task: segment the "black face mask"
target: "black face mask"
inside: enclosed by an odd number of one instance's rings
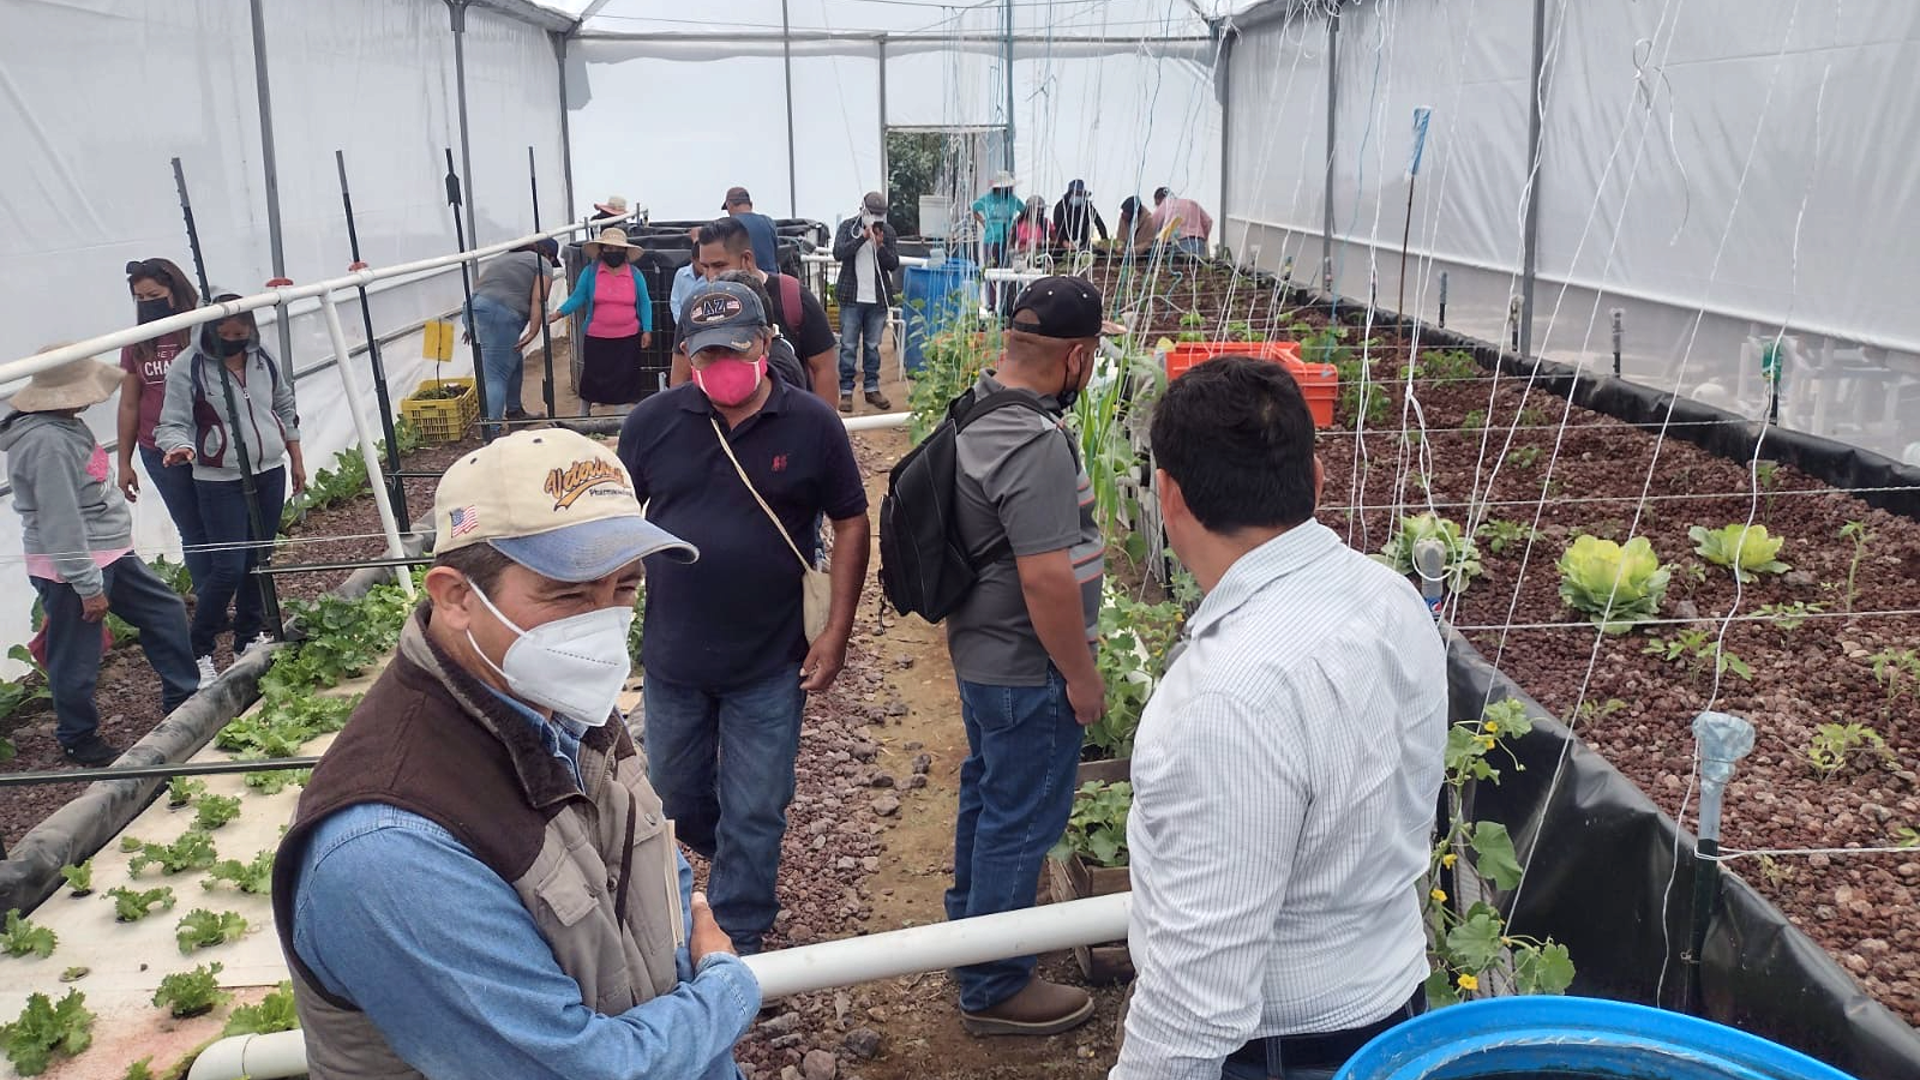
[[[1063,413],[1072,409],[1077,400],[1080,390],[1074,385],[1078,380],[1069,375],[1063,384],[1062,389],[1055,394],[1055,399]]]
[[[628,257],[625,251],[617,250],[603,251],[600,257],[602,262],[610,268],[618,268],[626,263]]]
[[[244,353],[249,343],[247,339],[232,340],[232,339],[218,338],[219,352],[224,356],[234,356]]]
[[[153,298],[151,299],[140,299],[136,301],[138,323],[143,324],[171,316],[174,312],[171,298]]]

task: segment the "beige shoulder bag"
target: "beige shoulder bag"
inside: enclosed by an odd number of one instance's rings
[[[730,444],[717,422],[710,415],[710,422],[722,447],[740,478],[802,567],[803,621],[805,638],[810,645],[825,631],[831,606],[831,576],[808,563],[775,513],[753,485],[731,448]]]

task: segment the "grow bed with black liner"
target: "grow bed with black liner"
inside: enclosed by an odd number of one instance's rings
[[[1397,508],[1465,517],[1472,497],[1496,503],[1488,516],[1541,532],[1530,553],[1524,539],[1496,553],[1480,542],[1486,568],[1452,613],[1464,633],[1575,727],[1610,784],[1636,793],[1643,850],[1592,860],[1578,839],[1581,819],[1538,851],[1516,925],[1574,943],[1580,991],[1651,1002],[1666,957],[1669,988],[1679,986],[1677,958],[1687,939],[1678,930],[1652,950],[1625,948],[1665,914],[1684,923],[1690,877],[1666,888],[1676,843],[1691,849],[1643,791],[1680,813],[1692,762],[1691,718],[1708,704],[1749,717],[1761,741],[1728,790],[1724,842],[1729,850],[1891,847],[1901,826],[1920,826],[1920,794],[1913,771],[1920,746],[1920,692],[1888,696],[1872,677],[1872,657],[1920,643],[1920,618],[1899,613],[1920,608],[1920,524],[1877,507],[1915,513],[1920,473],[1858,449],[1771,428],[1759,454],[1773,463],[1756,486],[1751,459],[1760,425],[1615,379],[1582,377],[1560,364],[1524,364],[1491,345],[1423,327],[1420,350],[1467,349],[1479,370],[1413,381],[1426,421],[1420,440],[1402,436],[1399,393],[1409,341],[1389,315],[1343,304],[1336,311],[1354,346],[1371,334],[1372,377],[1390,392],[1388,418],[1356,441],[1350,397],[1320,447],[1328,472],[1320,518],[1367,551],[1387,541]],[[1754,878],[1730,886],[1701,977],[1709,1016],[1749,1026],[1874,1078],[1920,1076],[1920,1042],[1903,1022],[1920,1019],[1920,930],[1912,916],[1920,869],[1920,853],[1814,855],[1727,863]],[[1643,534],[1676,570],[1664,612],[1715,634],[1736,600],[1732,576],[1694,556],[1689,526],[1746,522],[1749,513],[1790,542],[1781,555],[1798,573],[1749,581],[1738,598],[1740,615],[1766,604],[1824,606],[1795,628],[1782,619],[1734,621],[1724,643],[1753,669],[1751,682],[1726,674],[1714,694],[1711,660],[1671,663],[1644,653],[1650,634],[1674,636],[1681,623],[1603,639],[1559,599],[1555,561],[1577,529],[1619,539]],[[1208,313],[1201,334],[1322,328],[1334,320],[1328,299],[1243,275],[1229,314]],[[1805,763],[1815,723],[1870,723],[1894,751],[1891,764],[1867,756],[1823,781]],[[1479,812],[1535,834],[1553,831],[1565,806],[1504,815],[1488,808],[1550,781],[1567,729],[1537,737],[1556,749],[1531,771],[1478,799]],[[1199,296],[1224,299],[1227,270],[1187,268]],[[1874,537],[1861,560],[1837,533],[1848,521],[1862,522]],[[1649,867],[1625,894],[1619,886],[1622,866]],[[1569,773],[1561,794],[1591,782]]]

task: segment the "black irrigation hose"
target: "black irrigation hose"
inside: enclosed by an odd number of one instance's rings
[[[319,762],[319,757],[291,757],[251,761],[238,761],[144,765],[67,770],[46,770],[0,774],[0,788],[32,786],[54,783],[108,781],[158,778],[169,779],[179,776],[216,775],[310,768]]]

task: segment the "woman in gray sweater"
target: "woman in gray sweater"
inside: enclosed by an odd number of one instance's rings
[[[237,658],[251,645],[268,639],[260,584],[251,573],[262,547],[270,547],[277,533],[290,479],[293,494],[304,490],[306,480],[292,380],[261,346],[257,324],[250,312],[205,325],[193,353],[177,360],[168,371],[165,398],[154,438],[168,465],[191,463],[205,532],[210,548],[207,581],[196,583],[196,605],[191,628],[192,648],[203,677],[214,676],[213,654],[217,635],[226,628],[231,605],[234,653]],[[265,536],[254,536],[242,482],[242,450],[256,488],[256,508]],[[239,297],[231,293],[216,297],[215,303]]]
[[[15,510],[22,521],[25,568],[45,610],[45,665],[57,720],[55,735],[69,761],[90,767],[110,764],[122,751],[98,735],[99,716],[93,701],[103,645],[102,620],[109,611],[136,627],[143,650],[162,680],[162,707],[170,713],[198,689],[184,604],[132,551],[131,514],[113,479],[108,457],[79,413],[110,398],[122,379],[118,371],[83,357],[39,374],[9,402],[12,410],[0,419],[0,453],[5,453]]]

